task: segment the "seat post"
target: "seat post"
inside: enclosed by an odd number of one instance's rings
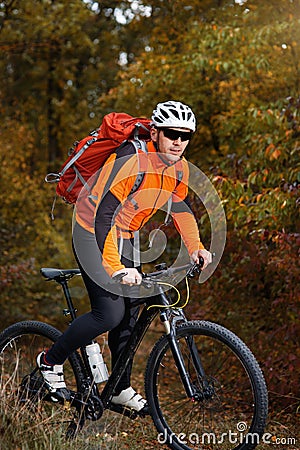
[[[78,309],[74,308],[73,302],[71,298],[70,292],[68,286],[67,280],[61,280],[57,282],[60,284],[61,284],[66,300],[68,308],[69,309],[64,309],[64,315],[66,316],[70,314],[71,316],[72,321],[76,319],[76,314],[77,310]]]

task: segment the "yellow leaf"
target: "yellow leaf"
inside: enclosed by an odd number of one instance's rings
[[[273,159],[278,159],[281,154],[281,151],[279,149],[275,149],[270,156],[271,161]]]
[[[265,151],[265,155],[268,156],[271,151],[275,148],[275,146],[272,142],[266,149]]]

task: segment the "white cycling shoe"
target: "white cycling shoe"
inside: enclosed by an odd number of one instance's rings
[[[140,411],[147,406],[147,404],[146,400],[131,387],[130,387],[120,392],[122,393],[118,394],[120,395],[114,396],[112,398],[112,403],[116,405],[120,405],[128,408],[133,409],[138,412]]]
[[[69,392],[66,386],[64,379],[63,369],[63,365],[54,365],[52,366],[47,364],[44,359],[45,352],[43,350],[37,357],[36,361],[39,368],[40,372],[43,377],[46,387],[50,393],[56,394],[58,398],[63,398],[68,399],[69,395]],[[56,397],[52,397],[53,401],[58,401]]]

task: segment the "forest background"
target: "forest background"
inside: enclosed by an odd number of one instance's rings
[[[221,199],[227,218],[227,242],[221,262],[213,276],[203,285],[194,284],[190,316],[218,321],[233,330],[251,347],[262,367],[269,387],[271,420],[278,420],[286,428],[299,417],[299,253],[300,60],[300,2],[296,0],[164,0],[83,1],[51,0],[5,0],[0,3],[0,124],[1,197],[0,232],[1,261],[0,265],[1,327],[25,318],[50,321],[58,326],[62,304],[60,291],[40,278],[39,267],[67,267],[75,265],[70,244],[72,208],[57,200],[54,222],[49,216],[55,189],[43,181],[46,173],[57,170],[65,159],[70,145],[99,125],[104,114],[113,111],[123,111],[136,116],[149,116],[156,102],[174,99],[188,103],[196,113],[198,124],[197,132],[189,147],[187,158],[209,176]],[[205,210],[194,197],[193,202],[204,242],[209,246],[210,227]],[[87,300],[82,285],[78,284],[71,289],[79,309],[87,308]],[[174,238],[173,229],[169,226],[169,244]]]

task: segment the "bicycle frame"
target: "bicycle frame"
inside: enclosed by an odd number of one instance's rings
[[[186,392],[187,396],[193,400],[199,400],[199,395],[191,384],[188,372],[185,367],[185,362],[176,339],[176,324],[179,320],[186,321],[185,315],[182,310],[170,308],[170,301],[163,288],[154,282],[158,291],[156,295],[145,300],[138,300],[132,303],[131,307],[144,304],[143,308],[129,338],[116,363],[100,395],[97,385],[91,386],[94,392],[101,400],[104,408],[111,408],[110,400],[118,383],[128,364],[134,357],[150,325],[157,315],[160,313],[160,319],[164,326],[169,341],[170,347],[184,387]],[[55,279],[62,286],[68,307],[64,312],[65,316],[70,314],[72,322],[76,317],[76,310],[74,307],[68,287],[67,278]],[[189,340],[187,343],[192,356],[192,361],[205,386],[205,375],[197,349],[193,340]],[[92,379],[85,347],[80,349],[86,371]],[[155,304],[158,305],[150,308],[148,307]]]
[[[180,307],[180,287],[176,287],[177,301],[166,290],[166,286],[174,286],[179,278],[173,276],[180,267],[174,267],[143,275],[143,289],[150,288],[139,300],[132,292],[133,301],[127,302],[128,307],[140,306],[140,314],[112,371],[109,380],[101,385],[94,381],[85,347],[70,354],[65,366],[66,390],[56,392],[49,389],[36,362],[36,355],[61,337],[61,331],[49,324],[34,320],[26,320],[12,324],[0,333],[1,371],[1,387],[9,408],[15,408],[19,403],[21,412],[30,411],[29,421],[35,417],[30,413],[40,412],[48,416],[47,423],[56,426],[59,421],[67,425],[66,438],[73,439],[88,420],[95,421],[101,419],[103,412],[107,409],[132,419],[150,414],[158,433],[170,447],[179,449],[188,448],[180,439],[192,430],[206,432],[208,428],[214,433],[225,436],[238,419],[247,425],[247,434],[243,435],[236,448],[247,450],[254,448],[259,441],[248,442],[248,436],[262,437],[266,423],[268,404],[267,389],[261,369],[251,351],[241,339],[225,327],[206,320],[188,320]],[[161,335],[146,358],[145,379],[145,396],[147,403],[138,411],[123,405],[113,403],[124,370],[128,371],[136,354],[145,346],[141,343],[152,322],[156,329],[158,315],[162,324]],[[53,280],[62,285],[67,303],[64,313],[71,321],[77,316],[68,288],[68,279],[80,274],[79,269],[61,269],[45,268],[40,271],[48,281]],[[55,416],[51,404],[58,406]],[[187,285],[187,298],[184,305],[188,302],[189,290]],[[131,295],[124,290],[125,298]],[[188,277],[198,272],[186,273]],[[193,440],[193,444],[200,443]],[[132,312],[136,313],[137,307]]]
[[[130,361],[132,360],[150,325],[159,312],[158,308],[147,309],[148,305],[145,305],[134,327],[130,337],[121,353],[100,396],[102,402],[105,409],[108,405],[113,394],[115,388],[126,368]]]
[[[184,387],[186,392],[187,396],[193,400],[202,400],[203,396],[200,398],[199,392],[197,392],[191,383],[188,371],[186,369],[183,357],[176,339],[176,324],[179,320],[186,321],[186,318],[182,310],[173,310],[169,308],[170,302],[166,294],[161,286],[157,286],[159,292],[155,297],[155,301],[158,305],[162,305],[162,308],[157,307],[149,309],[149,305],[154,304],[153,297],[151,297],[144,307],[134,327],[129,339],[117,361],[107,382],[102,392],[100,397],[105,408],[109,405],[111,397],[116,386],[129,362],[134,356],[139,346],[151,323],[160,311],[160,319],[164,326],[169,341],[170,347]],[[197,372],[202,379],[205,388],[207,383],[200,357],[193,339],[190,339],[187,343],[192,356],[192,360]],[[206,395],[212,395],[211,390]],[[173,313],[173,317],[170,322],[170,319]]]
[[[140,312],[116,364],[112,368],[110,378],[102,385],[95,383],[85,347],[71,353],[65,366],[66,390],[55,392],[48,388],[36,361],[36,355],[61,337],[61,331],[49,324],[40,321],[26,320],[14,323],[0,333],[0,344],[3,392],[9,400],[8,407],[27,407],[34,413],[38,405],[55,423],[61,419],[67,425],[66,438],[74,438],[88,420],[95,421],[100,419],[105,408],[132,419],[150,414],[158,433],[164,437],[164,442],[173,448],[188,448],[181,444],[181,436],[193,430],[207,432],[207,425],[214,432],[227,436],[229,431],[239,418],[247,425],[247,433],[236,447],[245,450],[256,447],[257,441],[248,444],[248,436],[262,436],[266,422],[268,405],[267,389],[261,369],[251,351],[241,339],[225,327],[206,320],[187,320],[180,305],[180,288],[176,287],[177,301],[166,289],[174,286],[179,278],[173,276],[181,267],[172,267],[143,275],[143,284],[138,300],[134,293],[123,290],[125,297],[135,297],[129,303],[126,298],[127,307],[139,306]],[[124,371],[129,369],[152,322],[155,327],[159,315],[162,324],[161,335],[146,358],[145,379],[145,391],[147,402],[139,411],[113,402]],[[62,286],[67,304],[64,314],[72,321],[77,317],[68,287],[68,279],[80,274],[79,269],[65,269],[43,268],[40,273],[49,281],[53,280]],[[53,416],[50,404],[58,404],[57,415]],[[184,275],[190,277],[197,274],[193,265],[191,272],[185,271]],[[187,284],[187,297],[184,305],[188,303],[189,291]]]

